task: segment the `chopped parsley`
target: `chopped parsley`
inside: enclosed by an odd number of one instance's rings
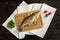
[[[15,27],[15,22],[14,24],[13,20],[11,20],[7,23],[7,27],[10,28],[10,29]]]

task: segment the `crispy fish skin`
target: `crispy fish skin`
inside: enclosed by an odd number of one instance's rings
[[[16,14],[16,23],[19,29],[19,31],[27,31],[27,30],[31,30],[36,28],[39,28],[42,27],[43,24],[42,24],[41,16],[37,19],[37,21],[36,21],[32,24],[31,20],[34,15],[32,15],[34,12],[40,12],[39,10],[31,11],[31,12],[25,12],[26,13]],[[28,18],[25,21],[24,18],[28,17],[28,16],[32,15],[31,17]],[[25,25],[25,26],[23,26],[24,24],[31,24],[31,25]],[[22,22],[24,23],[21,25]],[[22,29],[20,30],[20,28]],[[37,14],[37,13],[36,13]],[[24,21],[24,22],[23,21]],[[21,25],[21,26],[20,25]],[[22,26],[22,27],[21,27]]]

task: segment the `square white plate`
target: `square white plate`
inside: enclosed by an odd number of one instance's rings
[[[41,28],[36,29],[29,31],[32,33],[42,38],[43,38],[46,33],[51,22],[56,11],[56,8],[54,8],[44,3],[43,4],[41,10],[41,15],[43,23],[43,27]],[[44,13],[45,9],[47,12],[47,13],[52,12],[50,13],[52,14],[47,17],[45,17],[46,13]]]

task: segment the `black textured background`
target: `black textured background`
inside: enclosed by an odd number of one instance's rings
[[[35,35],[34,36],[32,35],[33,36],[27,35],[26,35],[24,39],[20,39],[23,40],[60,40],[60,0],[25,0],[28,4],[31,3],[45,3],[53,7],[57,8],[57,10],[51,23],[45,36],[43,39]],[[0,40],[20,40],[18,39],[6,29],[1,25],[12,13],[16,8],[23,0],[0,0]]]

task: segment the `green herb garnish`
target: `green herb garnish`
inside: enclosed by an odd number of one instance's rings
[[[10,28],[14,28],[15,26],[15,22],[14,24],[13,20],[11,20],[7,23],[7,27]]]

